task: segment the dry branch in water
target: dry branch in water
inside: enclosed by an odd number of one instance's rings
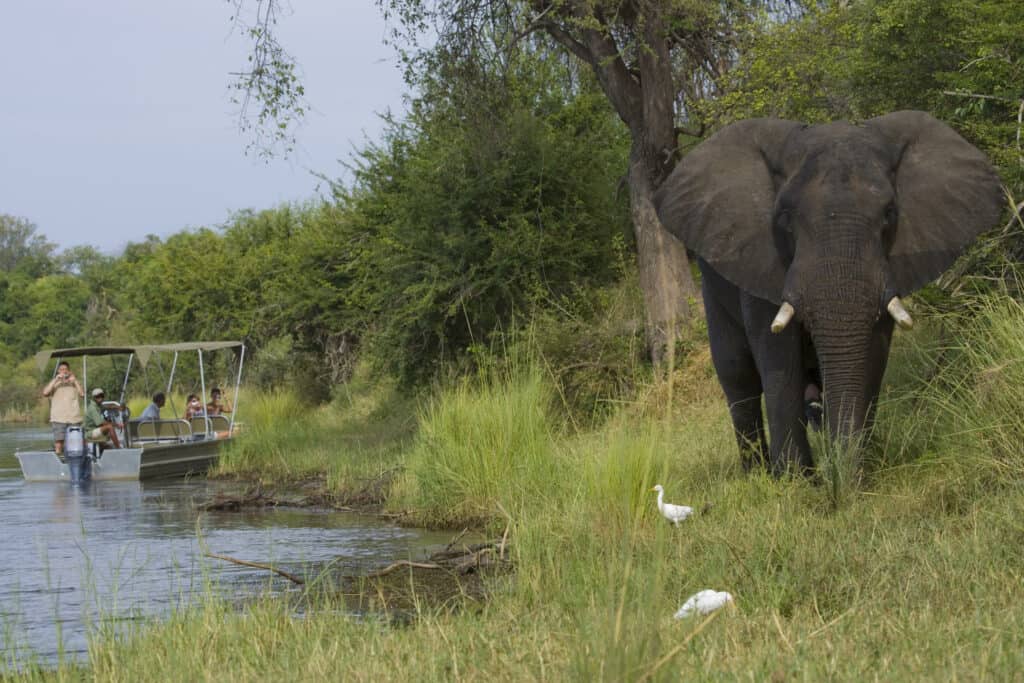
[[[401,560],[393,563],[380,570],[371,573],[366,576],[369,578],[376,578],[384,576],[400,568],[404,567],[424,569],[442,569],[442,565],[431,563],[422,563],[405,560]]]
[[[418,562],[403,560],[392,563],[383,568],[367,574],[366,578],[381,578],[401,568],[432,570],[445,570],[462,575],[475,572],[478,568],[500,564],[508,564],[508,560],[504,559],[504,555],[508,548],[507,533],[502,539],[468,545],[457,548],[451,548],[466,532],[458,534],[444,549],[431,555],[428,562]]]
[[[268,570],[285,578],[299,585],[305,585],[304,579],[269,565],[242,560],[228,556],[211,553],[205,553],[206,557],[222,560],[240,565],[245,566]]]

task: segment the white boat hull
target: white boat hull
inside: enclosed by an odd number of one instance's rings
[[[108,449],[96,460],[91,463],[91,480],[138,480],[179,477],[204,474],[219,459],[219,446],[231,439],[212,439],[178,443],[152,443],[138,448]],[[20,451],[15,454],[20,462],[25,481],[71,481],[70,467],[52,451]]]

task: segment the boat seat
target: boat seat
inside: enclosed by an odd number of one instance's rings
[[[148,420],[144,421],[129,421],[129,433],[133,442],[178,442],[192,439],[192,430],[187,420]]]
[[[196,436],[204,435],[209,431],[211,438],[216,437],[216,433],[223,433],[230,430],[230,421],[226,416],[221,415],[206,417],[194,417],[190,419],[191,433]],[[209,429],[207,429],[207,422],[209,422]]]

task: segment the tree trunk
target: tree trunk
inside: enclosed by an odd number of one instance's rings
[[[553,38],[592,67],[599,83],[618,115],[630,130],[632,141],[628,173],[632,216],[637,246],[640,283],[646,311],[645,322],[648,350],[655,367],[663,365],[669,343],[676,338],[679,325],[689,321],[691,313],[688,302],[696,296],[696,286],[691,276],[685,248],[666,231],[658,219],[653,204],[653,191],[672,169],[677,144],[674,117],[675,90],[664,5],[656,0],[640,3],[633,10],[642,9],[632,20],[641,43],[638,47],[634,72],[624,61],[623,52],[599,10],[585,0],[574,0],[566,5],[568,12],[581,27],[577,37],[557,23],[543,23],[544,27]],[[542,16],[555,4],[535,3],[534,9]]]
[[[689,268],[685,247],[663,227],[656,214],[653,202],[654,189],[649,179],[650,175],[642,159],[631,159],[629,177],[631,211],[638,256],[639,282],[645,305],[645,326],[648,351],[655,367],[661,369],[665,360],[668,347],[678,336],[678,331],[691,317],[690,302],[697,299],[697,289]]]

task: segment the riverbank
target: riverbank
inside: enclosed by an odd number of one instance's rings
[[[1019,388],[1024,385],[1024,310],[1009,300],[994,300],[968,321],[936,319],[896,338],[875,434],[859,481],[845,468],[822,465],[820,483],[742,473],[724,404],[700,347],[681,362],[674,381],[650,385],[631,403],[596,428],[578,429],[558,411],[557,393],[536,365],[488,381],[464,383],[421,403],[402,397],[401,409],[371,390],[348,405],[303,413],[280,397],[263,406],[294,421],[258,434],[252,445],[225,458],[223,475],[257,475],[269,486],[317,475],[337,493],[359,488],[352,483],[390,473],[383,509],[407,512],[409,522],[508,534],[513,573],[490,578],[487,601],[415,602],[414,619],[399,628],[387,619],[352,619],[339,612],[330,590],[313,591],[301,618],[274,597],[261,598],[241,612],[216,597],[139,630],[129,639],[94,638],[88,674],[102,680],[210,680],[229,670],[234,679],[436,680],[445,679],[662,680],[728,678],[763,680],[863,680],[866,674],[890,680],[1013,679],[1024,667],[1024,538],[1019,521],[1024,515],[1024,429]],[[733,593],[737,609],[680,622],[671,616],[687,596],[706,587]],[[649,487],[662,482],[668,500],[701,510],[676,529],[659,517]],[[298,434],[301,448],[289,450],[288,431]],[[75,677],[78,670],[46,675]]]
[[[0,412],[0,424],[19,424],[44,423],[48,416],[48,406],[41,398],[37,405],[31,408],[22,408],[12,407]]]

